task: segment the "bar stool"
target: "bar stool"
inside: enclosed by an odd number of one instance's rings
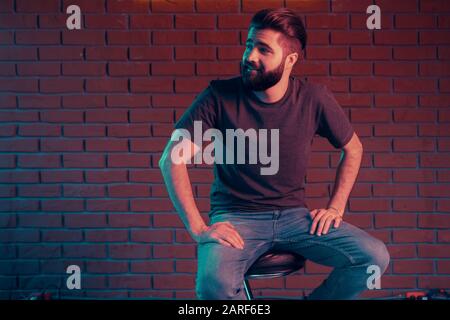
[[[248,300],[253,300],[253,296],[248,279],[256,279],[273,278],[285,276],[297,271],[304,267],[306,260],[303,256],[292,252],[275,250],[270,250],[258,258],[249,269],[244,276],[244,289]]]

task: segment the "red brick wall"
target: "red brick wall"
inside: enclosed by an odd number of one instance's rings
[[[16,298],[50,287],[65,288],[67,265],[78,264],[82,273],[82,290],[61,290],[64,296],[112,297],[193,297],[196,266],[195,245],[185,231],[167,196],[157,164],[161,152],[172,130],[173,123],[211,79],[237,76],[248,24],[253,13],[260,8],[287,6],[304,16],[309,37],[306,61],[298,64],[294,74],[328,84],[346,111],[363,143],[365,152],[359,176],[349,201],[347,219],[387,243],[392,259],[380,291],[369,292],[366,296],[388,296],[409,289],[442,287],[450,289],[450,217],[450,142],[449,138],[450,48],[450,2],[427,0],[374,1],[381,8],[382,30],[372,31],[366,29],[366,8],[372,1],[346,0],[197,1],[35,0],[0,0],[0,122],[0,298]],[[313,208],[325,205],[331,191],[340,154],[318,136],[314,141],[307,179],[308,205]],[[315,287],[324,279],[329,269],[309,263],[305,270],[294,276],[253,283],[256,294],[277,295],[298,295]],[[198,206],[205,215],[209,209],[208,195],[212,174],[210,168],[199,166],[190,171]],[[82,13],[82,30],[66,30],[66,10],[70,3],[80,5]]]

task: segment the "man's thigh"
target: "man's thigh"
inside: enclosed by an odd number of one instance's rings
[[[248,216],[244,219],[231,215],[226,214],[218,218],[213,218],[211,223],[228,221],[233,225],[244,240],[244,249],[240,249],[226,246],[216,242],[200,243],[197,248],[198,257],[197,288],[198,291],[211,291],[207,287],[213,287],[224,292],[236,290],[242,287],[245,272],[257,258],[265,252],[270,249],[271,241],[270,233],[268,229],[272,223],[265,221],[254,221]]]
[[[327,234],[322,234],[320,237],[315,234],[310,234],[310,230],[312,223],[312,217],[303,213],[299,216],[291,217],[291,223],[284,222],[284,230],[280,230],[275,244],[276,248],[294,251],[302,255],[307,259],[320,264],[335,267],[341,267],[360,263],[366,260],[370,260],[375,250],[384,250],[384,244],[363,230],[343,220],[338,228],[331,226]]]

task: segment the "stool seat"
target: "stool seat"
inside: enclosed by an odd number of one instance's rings
[[[298,254],[291,252],[286,251],[270,250],[258,258],[249,269],[245,275],[245,278],[266,278],[284,276],[294,272],[304,267],[306,259],[302,256]]]

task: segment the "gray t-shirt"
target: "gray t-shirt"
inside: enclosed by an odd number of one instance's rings
[[[205,90],[201,92],[176,124],[174,128],[187,129],[194,138],[194,121],[201,121],[203,132],[211,128],[219,129],[223,136],[223,143],[227,146],[223,149],[223,163],[214,163],[214,180],[211,190],[211,208],[210,215],[233,211],[264,211],[294,207],[307,207],[304,197],[305,191],[305,177],[312,141],[315,134],[325,137],[336,148],[342,148],[352,137],[354,130],[346,115],[326,86],[309,83],[291,76],[288,88],[282,99],[274,103],[263,103],[252,92],[244,89],[241,76],[225,80],[213,80]],[[257,138],[265,138],[260,133],[266,129],[266,140],[262,139],[256,141],[249,139],[245,140],[245,163],[237,163],[237,141],[234,137],[234,161],[226,161],[226,155],[230,140],[225,131],[234,131],[240,128],[246,133],[248,129],[255,130]],[[278,142],[278,169],[275,174],[261,174],[261,168],[268,168],[267,156],[264,161],[262,157],[255,163],[250,161],[250,154],[256,150],[263,150],[261,143],[266,143],[267,155],[273,156],[272,168],[277,150],[271,144]],[[277,134],[271,129],[278,129],[278,141],[272,139]]]

